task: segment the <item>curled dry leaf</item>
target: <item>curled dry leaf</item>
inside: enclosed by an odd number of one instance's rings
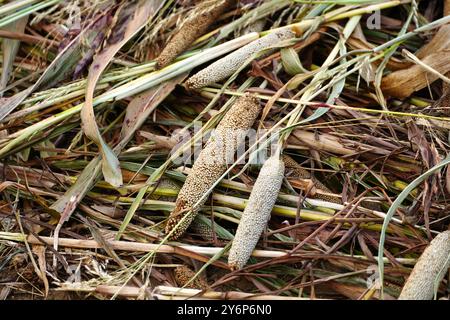
[[[104,140],[101,135],[96,122],[93,106],[94,91],[97,83],[103,71],[120,48],[134,36],[140,29],[144,27],[148,20],[158,9],[162,5],[163,1],[140,1],[135,4],[125,4],[121,6],[117,15],[117,22],[112,29],[112,38],[110,38],[107,45],[94,59],[90,68],[87,83],[85,103],[81,111],[81,115],[83,130],[86,135],[97,144],[102,156],[102,171],[106,181],[112,185],[117,187],[123,185],[122,176],[118,159],[113,151]]]
[[[249,57],[258,52],[272,47],[277,45],[284,40],[295,38],[295,33],[288,29],[284,29],[282,30],[276,31],[256,40],[237,50],[210,65],[191,77],[186,82],[186,86],[191,89],[198,89],[208,85],[222,80],[232,75]]]

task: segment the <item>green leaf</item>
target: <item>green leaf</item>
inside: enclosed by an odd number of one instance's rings
[[[95,20],[86,28],[73,40],[64,48],[47,68],[38,80],[34,84],[24,91],[18,93],[11,97],[3,99],[0,103],[0,121],[11,112],[29,95],[41,86],[50,86],[57,83],[63,79],[74,70],[79,61],[82,57],[83,49],[84,45],[94,39],[100,31],[93,27],[98,20]]]
[[[126,22],[124,34],[120,40],[108,45],[95,57],[90,67],[87,81],[86,96],[85,103],[82,108],[81,113],[81,117],[84,133],[93,141],[98,145],[102,156],[102,170],[105,180],[113,186],[118,187],[122,185],[123,181],[118,159],[115,154],[106,143],[101,135],[96,122],[93,105],[95,87],[103,71],[109,64],[117,52],[140,30],[145,26],[147,22],[158,10],[164,2],[160,0],[153,0],[151,1],[139,1],[136,5],[132,5],[125,3],[119,8],[119,16],[124,17],[131,16]]]
[[[19,48],[20,42],[19,40],[9,39],[4,38],[2,41],[3,57],[3,61],[1,78],[0,83],[0,91],[2,91],[7,85],[13,65],[15,58]],[[20,32],[24,32],[26,25],[28,21],[28,16],[26,16],[4,27],[8,31]]]

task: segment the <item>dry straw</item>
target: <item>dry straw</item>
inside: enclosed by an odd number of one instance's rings
[[[229,255],[228,262],[229,266],[234,270],[243,268],[247,262],[256,246],[257,243],[268,222],[273,207],[277,198],[283,179],[285,166],[278,154],[268,159],[263,165],[253,188],[247,205],[243,213],[237,229],[235,237],[233,240]]]
[[[156,64],[157,68],[162,68],[168,65],[181,53],[187,49],[194,41],[205,33],[208,29],[223,13],[226,10],[236,1],[232,0],[211,0],[209,1],[204,1],[186,21],[182,24],[177,32],[167,44],[159,56],[156,60]]]
[[[189,267],[188,267],[184,265],[177,267],[174,271],[175,279],[178,286],[187,288],[204,290],[208,289],[208,286],[206,282],[202,279],[198,277],[191,281],[195,276],[196,273],[192,271]]]
[[[269,48],[275,46],[284,40],[290,39],[295,37],[295,34],[289,29],[285,29],[276,31],[254,41],[213,63],[188,79],[186,82],[186,86],[191,89],[198,89],[211,84],[225,79],[233,74],[249,57],[258,52]]]
[[[434,298],[435,286],[439,285],[450,266],[450,230],[441,233],[434,238],[418,260],[405,285],[399,297],[400,300],[430,300]]]
[[[175,204],[175,208],[171,213],[166,226],[166,233],[170,233],[176,226],[176,230],[171,234],[171,239],[177,239],[184,233],[194,219],[199,208],[207,199],[206,195],[209,190],[227,169],[227,164],[230,164],[234,155],[244,139],[247,131],[253,124],[261,109],[259,102],[253,95],[247,94],[236,101],[236,102],[225,115],[218,125],[214,134],[208,140],[204,148],[200,153],[193,166],[191,171],[187,177],[185,182],[179,193]],[[177,225],[187,213],[189,214],[178,227]]]
[[[152,294],[160,300],[235,300],[304,300],[309,300],[309,298],[285,296],[269,295],[264,295],[239,291],[231,291],[229,290],[225,292],[213,291],[202,292],[197,289],[193,289],[163,286],[158,286],[153,290]],[[138,289],[125,291],[128,292],[132,292],[138,294]]]

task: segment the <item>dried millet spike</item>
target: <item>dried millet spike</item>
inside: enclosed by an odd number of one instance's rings
[[[325,192],[329,193],[333,193],[331,190],[313,176],[306,170],[301,167],[296,161],[287,155],[282,156],[287,169],[291,170],[294,177],[301,179],[311,179],[314,185],[314,187]],[[334,197],[330,195],[326,195],[317,193],[311,197],[319,199],[326,201],[340,204],[342,203],[339,197]]]
[[[206,193],[227,169],[227,165],[233,162],[232,159],[238,147],[245,138],[245,134],[252,126],[261,109],[258,99],[249,94],[245,94],[244,96],[237,100],[225,115],[218,125],[213,135],[208,140],[204,148],[200,153],[187,177],[185,182],[178,195],[174,209],[171,213],[165,229],[166,233],[170,233],[186,214],[192,209],[190,213],[172,234],[171,239],[177,239],[184,233],[194,219],[199,207],[206,201],[207,196],[204,197],[202,202],[196,207],[192,208]]]
[[[182,287],[194,289],[207,290],[208,286],[206,282],[202,279],[198,277],[190,283],[191,284],[186,285],[195,275],[195,273],[191,269],[184,265],[177,267],[174,272],[176,282],[179,287]]]
[[[398,300],[432,300],[434,296],[434,284],[437,283],[439,285],[450,266],[450,230],[441,233],[435,237],[421,255],[404,286]]]
[[[208,224],[203,223],[196,218],[192,223],[190,227],[190,230],[199,235],[205,240],[210,242],[214,240],[213,234],[214,232],[211,226],[207,225]]]
[[[260,237],[266,226],[270,217],[272,209],[277,198],[283,180],[285,165],[278,155],[276,155],[269,158],[263,165],[250,195],[249,200],[240,220],[230,251],[228,261],[229,266],[234,270],[243,268],[247,262],[256,246]]]
[[[262,50],[267,49],[275,45],[284,40],[296,37],[294,33],[288,29],[282,29],[269,34],[252,42],[237,50],[229,54],[223,58],[213,63],[188,79],[186,82],[186,87],[193,89],[198,89],[208,85],[222,80],[230,76],[253,54]]]
[[[294,177],[302,179],[309,179],[311,178],[311,174],[306,170],[301,167],[296,161],[289,156],[287,155],[282,155],[282,158],[285,164],[286,169],[288,169],[292,171]]]
[[[181,53],[190,47],[191,44],[198,38],[207,32],[208,28],[218,20],[216,19],[236,1],[232,0],[220,0],[218,1],[206,1],[200,5],[199,13],[189,18],[181,25],[179,29],[173,37],[167,44],[159,56],[156,60],[156,67],[159,69],[163,68],[168,65]]]

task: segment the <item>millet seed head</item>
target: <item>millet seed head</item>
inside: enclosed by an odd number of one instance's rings
[[[192,223],[190,227],[190,230],[202,237],[205,240],[210,242],[214,240],[213,234],[214,232],[210,225],[208,225],[205,223],[199,220],[197,216]]]
[[[311,178],[311,174],[306,170],[299,165],[294,159],[287,155],[283,154],[282,159],[285,165],[287,171],[290,171],[292,176],[296,178],[305,179],[309,179]]]
[[[210,137],[193,165],[192,169],[179,193],[176,201],[175,208],[170,215],[165,229],[166,233],[170,233],[185,215],[190,212],[188,217],[176,229],[170,239],[176,239],[184,233],[195,217],[199,208],[207,200],[207,196],[203,197],[212,186],[226,170],[228,165],[232,162],[237,149],[245,139],[244,133],[252,126],[258,115],[261,109],[259,102],[253,95],[247,94],[237,100],[220,122],[217,127],[214,135]],[[203,196],[202,200],[194,209],[194,206]]]
[[[183,23],[173,37],[172,37],[156,60],[156,66],[158,70],[168,65],[181,53],[190,47],[195,40],[207,32],[211,25],[213,25],[218,17],[234,3],[234,1],[226,0],[217,0],[215,1],[205,1],[205,4],[200,4],[196,12]]]
[[[329,193],[334,193],[330,189],[321,182],[298,164],[294,159],[287,155],[283,155],[282,158],[285,164],[287,171],[290,171],[292,176],[299,179],[311,179],[312,182],[315,188],[323,191]],[[341,198],[330,195],[316,193],[312,198],[320,199],[329,202],[341,204]]]
[[[181,188],[180,187],[177,183],[170,179],[166,178],[162,178],[160,182],[158,183],[157,188],[162,188],[167,189],[178,190]],[[174,197],[175,196],[161,195],[152,194],[149,199],[164,201],[173,201]]]
[[[177,267],[174,272],[176,282],[179,287],[189,288],[194,289],[204,290],[208,289],[208,285],[207,284],[204,280],[199,277],[198,277],[190,283],[186,284],[195,276],[195,272],[194,272],[188,267],[184,265]]]
[[[243,268],[247,262],[256,246],[256,245],[268,222],[273,207],[276,201],[283,179],[285,167],[283,161],[276,155],[269,158],[262,167],[251,193],[249,200],[240,220],[235,236],[233,240],[228,259],[228,263],[231,269],[235,270]]]
[[[415,265],[399,296],[399,300],[432,300],[434,296],[434,287],[435,283],[439,285],[450,266],[450,230],[441,233],[435,237],[424,251]]]
[[[218,82],[230,76],[253,54],[276,45],[282,41],[295,37],[295,35],[290,29],[281,29],[258,39],[231,53],[219,60],[213,63],[188,79],[186,82],[186,87],[190,89],[198,89],[216,82]]]

